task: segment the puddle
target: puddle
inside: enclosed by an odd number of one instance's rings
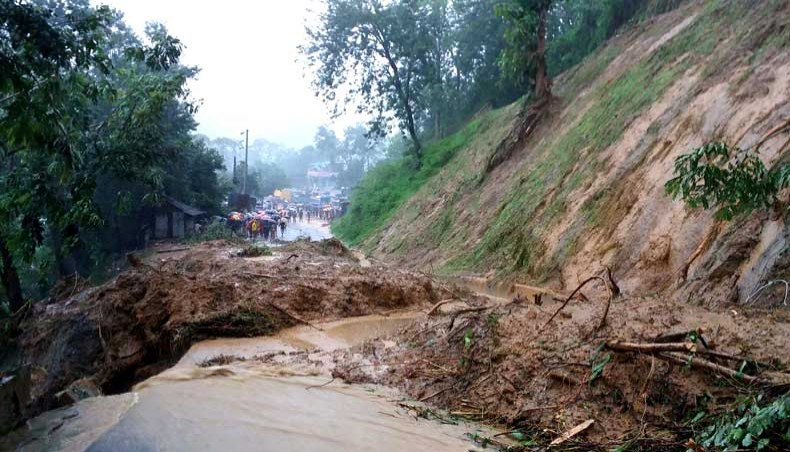
[[[349,385],[330,379],[331,352],[394,335],[410,324],[421,313],[401,313],[388,316],[367,316],[317,324],[320,330],[306,326],[287,329],[272,337],[210,340],[195,344],[174,367],[136,386],[133,393],[88,399],[68,408],[47,413],[31,421],[21,451],[166,451],[171,450],[214,451],[218,450],[251,451],[305,450],[314,451],[401,451],[405,450],[454,451],[476,450],[465,434],[480,429],[473,423],[446,424],[415,417],[405,408],[395,403],[403,397],[393,389],[366,385]],[[200,367],[200,363],[222,354],[249,359],[220,366]],[[308,360],[280,362],[250,359],[267,354],[308,355]]]
[[[518,296],[526,300],[533,300],[534,297],[539,294],[545,298],[551,297],[558,298],[563,298],[560,294],[545,288],[525,284],[513,283],[495,283],[486,278],[478,277],[460,277],[457,282],[475,293],[485,296],[495,300],[505,300],[509,301]]]

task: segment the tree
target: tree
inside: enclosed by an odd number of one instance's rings
[[[329,161],[332,165],[336,164],[338,158],[342,152],[340,140],[336,136],[335,132],[325,126],[320,126],[317,131],[314,140],[314,144],[315,148],[323,158]]]
[[[504,34],[507,45],[502,54],[501,61],[503,68],[510,77],[520,81],[528,80],[532,83],[534,99],[539,103],[545,101],[551,97],[551,80],[548,74],[546,58],[546,41],[548,25],[549,12],[555,0],[509,0],[498,5],[495,11],[509,24]]]
[[[428,28],[429,3],[419,0],[400,0],[389,2],[377,0],[327,0],[326,10],[318,17],[318,26],[306,28],[310,43],[300,49],[315,72],[314,86],[319,96],[332,106],[334,115],[339,115],[349,102],[357,100],[357,111],[371,115],[371,132],[383,135],[387,132],[391,114],[411,140],[417,165],[421,162],[423,148],[419,136],[419,123],[425,107],[421,92],[432,83],[430,53],[432,44]],[[336,97],[343,87],[349,94],[340,102]]]
[[[52,251],[60,274],[64,276],[88,270],[93,261],[91,249],[101,247],[85,239],[110,220],[107,206],[122,212],[137,200],[155,203],[166,194],[168,174],[195,142],[189,134],[194,127],[194,107],[187,100],[186,82],[197,70],[178,65],[182,44],[161,26],[148,26],[145,44],[129,33],[117,14],[105,7],[93,8],[84,0],[25,2],[0,0],[0,166],[0,249],[2,281],[8,301],[14,310],[24,303],[17,267],[27,265],[45,240]],[[207,159],[208,167],[215,166],[211,158]],[[199,173],[210,178],[210,171]]]

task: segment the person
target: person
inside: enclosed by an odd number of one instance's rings
[[[298,216],[299,222],[302,222],[303,218],[303,211],[304,210],[300,209],[298,211]]]
[[[307,212],[307,221],[308,223],[311,222],[311,213],[309,209]]]
[[[285,239],[284,238],[284,235],[287,224],[287,221],[284,217],[280,222],[281,238]]]
[[[252,241],[255,242],[257,237],[259,234],[259,227],[260,229],[259,221],[256,219],[252,219],[250,228]]]
[[[269,241],[271,226],[270,222],[267,218],[263,220],[262,228],[262,232],[263,238],[265,241]]]

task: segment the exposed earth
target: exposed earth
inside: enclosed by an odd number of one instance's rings
[[[539,447],[559,438],[576,425],[591,424],[558,447],[570,450],[605,449],[629,443],[650,450],[681,450],[694,432],[689,420],[701,410],[726,409],[744,388],[761,386],[780,392],[790,381],[783,370],[790,333],[787,310],[756,307],[711,309],[678,304],[663,299],[614,296],[602,327],[609,286],[597,280],[574,297],[523,286],[490,290],[482,280],[440,281],[427,274],[397,270],[350,251],[334,238],[322,241],[298,241],[277,247],[273,256],[237,257],[246,245],[223,242],[157,249],[113,280],[97,288],[76,289],[63,300],[40,301],[28,315],[20,342],[31,362],[31,393],[23,414],[29,417],[77,401],[76,405],[44,414],[4,440],[6,449],[19,442],[27,450],[151,450],[190,444],[191,450],[209,450],[220,444],[234,444],[234,450],[247,450],[267,437],[274,449],[301,440],[306,450],[382,450],[371,437],[388,438],[395,451],[408,444],[420,444],[416,450],[463,450],[490,444],[506,447]],[[680,344],[681,348],[633,353],[618,347],[622,342]],[[692,357],[739,373],[690,365]],[[668,343],[657,336],[693,331],[698,335],[679,334]],[[507,435],[482,427],[480,423],[517,434]],[[275,412],[292,419],[280,427]],[[567,298],[568,305],[548,322]],[[352,432],[331,437],[335,430]]]

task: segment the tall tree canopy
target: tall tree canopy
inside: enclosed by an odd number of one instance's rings
[[[192,138],[194,106],[189,102],[185,83],[197,70],[179,64],[182,45],[161,26],[150,25],[144,42],[128,31],[118,14],[105,7],[93,8],[87,0],[31,1],[0,0],[0,166],[0,249],[2,282],[11,308],[18,308],[24,300],[17,268],[30,262],[37,248],[46,244],[53,250],[56,268],[62,276],[89,270],[97,263],[96,255],[114,247],[88,239],[96,236],[116,240],[106,232],[117,216],[139,209],[143,200],[154,204],[193,177],[198,185],[182,192],[189,202],[201,197],[204,205],[217,203],[215,170],[221,166],[214,153],[196,144]]]
[[[430,2],[415,0],[401,0],[390,2],[375,0],[328,0],[317,27],[307,27],[310,43],[301,49],[315,72],[314,86],[323,99],[332,105],[335,114],[340,114],[351,99],[357,100],[356,109],[371,116],[371,132],[386,134],[392,116],[411,138],[418,163],[422,153],[422,146],[418,132],[420,116],[424,109],[422,92],[435,76],[430,59],[431,39],[427,29],[431,7]],[[348,94],[341,100],[337,99],[337,92],[346,89]]]
[[[501,56],[501,64],[510,77],[520,81],[528,81],[533,88],[534,97],[539,101],[546,99],[551,95],[551,81],[548,74],[546,55],[547,46],[546,42],[549,12],[556,0],[509,0],[498,4],[496,11],[507,22],[508,26],[504,34],[507,45]]]

